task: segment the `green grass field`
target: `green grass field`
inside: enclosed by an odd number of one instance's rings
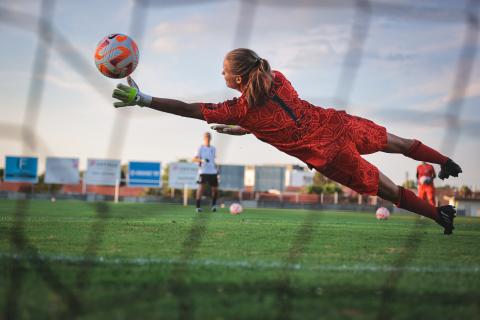
[[[117,204],[62,201],[54,203],[38,201],[26,202],[0,201],[0,303],[3,317],[13,316],[23,319],[260,319],[352,319],[480,319],[480,219],[459,217],[453,236],[444,236],[440,227],[428,220],[421,220],[412,215],[393,215],[389,221],[377,221],[372,213],[358,213],[265,209],[247,209],[242,215],[232,216],[226,212],[195,214],[193,208],[156,204]]]

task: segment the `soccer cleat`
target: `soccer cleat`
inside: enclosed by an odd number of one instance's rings
[[[216,205],[213,205],[211,209],[212,212],[216,212],[218,208]]]
[[[449,177],[449,176],[458,177],[458,174],[463,172],[462,171],[461,167],[452,160],[448,159],[446,163],[442,165],[441,164],[441,169],[438,176],[441,180],[443,180]]]
[[[444,227],[444,234],[448,235],[451,234],[454,229],[454,219],[456,216],[456,211],[454,207],[450,205],[445,205],[447,206],[442,206],[437,208],[438,213],[438,217],[436,221],[437,223],[443,227]]]
[[[196,213],[200,213],[204,211],[203,210],[202,208],[196,208]]]

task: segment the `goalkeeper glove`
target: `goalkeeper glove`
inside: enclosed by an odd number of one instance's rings
[[[127,86],[121,83],[117,85],[117,89],[114,89],[112,97],[119,100],[121,100],[113,103],[115,108],[137,105],[141,107],[150,106],[152,101],[152,97],[141,92],[140,91],[138,86],[133,79],[129,76],[127,79],[129,85]]]

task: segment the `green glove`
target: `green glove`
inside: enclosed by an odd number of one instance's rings
[[[142,107],[150,105],[152,101],[152,97],[141,92],[140,91],[138,86],[133,79],[129,76],[127,79],[129,85],[128,86],[121,83],[117,85],[117,89],[113,90],[112,97],[121,101],[113,103],[114,107],[116,108],[129,106],[133,106],[137,105]]]

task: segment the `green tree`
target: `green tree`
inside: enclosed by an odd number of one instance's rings
[[[417,188],[417,185],[415,181],[410,179],[408,180],[407,180],[401,185],[405,188],[409,189],[413,189]]]
[[[128,169],[128,164],[123,164],[125,165],[121,165],[120,187],[121,186],[126,186],[127,182],[126,179],[127,179]]]
[[[307,187],[307,193],[312,194],[319,194],[323,193],[323,186],[319,185],[311,185]]]
[[[320,186],[321,186],[331,181],[329,179],[320,173],[316,171],[313,178],[313,185]]]
[[[464,185],[462,185],[459,189],[459,194],[463,197],[468,197],[472,196],[472,191],[468,186]]]
[[[58,184],[46,184],[45,181],[45,173],[39,175],[37,184],[34,184],[33,189],[35,193],[57,193],[62,187],[62,185]]]
[[[160,191],[162,196],[163,195],[165,197],[169,197],[170,195],[170,189],[168,184],[169,182],[169,178],[170,166],[167,164],[164,169],[162,176],[162,188]]]
[[[162,187],[160,188],[150,188],[148,189],[146,194],[148,195],[159,196],[169,197],[170,195],[170,189],[168,185],[169,175],[169,165],[167,164],[164,168],[163,173],[161,178],[162,182]]]
[[[341,193],[342,191],[341,187],[336,183],[334,182],[329,182],[324,185],[324,192],[330,194],[332,194],[336,192]]]
[[[314,193],[318,194],[325,193],[333,193],[337,192],[341,193],[343,191],[342,190],[339,184],[326,177],[320,173],[319,172],[315,172],[313,179],[313,185],[307,187],[307,192],[310,193]]]

